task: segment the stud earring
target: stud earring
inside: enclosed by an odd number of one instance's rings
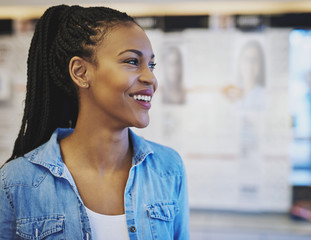
[[[86,82],[82,82],[82,84],[81,84],[83,88],[88,88],[89,86],[90,85]]]

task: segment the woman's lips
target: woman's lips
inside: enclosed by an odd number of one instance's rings
[[[136,103],[137,103],[144,108],[149,110],[151,107],[151,103],[150,103],[152,98],[153,92],[153,90],[151,89],[144,89],[139,91],[138,91],[134,93],[130,94],[130,97],[132,97]]]
[[[146,102],[138,100],[135,100],[135,102],[142,106],[144,108],[148,110],[151,108],[151,103],[150,102]]]

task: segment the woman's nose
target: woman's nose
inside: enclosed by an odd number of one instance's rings
[[[145,67],[141,73],[139,77],[139,81],[145,85],[153,85],[154,87],[154,91],[155,91],[158,85],[157,80],[154,74],[150,68],[149,67]]]

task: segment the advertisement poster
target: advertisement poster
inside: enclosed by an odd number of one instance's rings
[[[154,97],[151,115],[150,127],[136,131],[147,138],[176,149],[185,161],[189,185],[190,206],[194,208],[251,211],[287,211],[290,204],[290,191],[289,176],[290,172],[289,145],[291,138],[291,130],[288,97],[289,65],[284,59],[289,59],[289,30],[268,29],[262,32],[241,32],[237,30],[224,31],[202,30],[188,30],[178,33],[167,33],[158,38],[162,47],[157,49],[161,57],[157,59],[159,63],[155,73],[159,82],[159,89]]]

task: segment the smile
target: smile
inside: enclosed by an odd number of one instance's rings
[[[133,93],[129,94],[130,98],[131,96],[135,102],[145,109],[149,110],[151,107],[151,102],[154,91],[153,90],[148,88],[149,89],[142,89]]]
[[[133,95],[134,100],[142,101],[146,102],[150,102],[151,100],[151,96],[145,95]]]

